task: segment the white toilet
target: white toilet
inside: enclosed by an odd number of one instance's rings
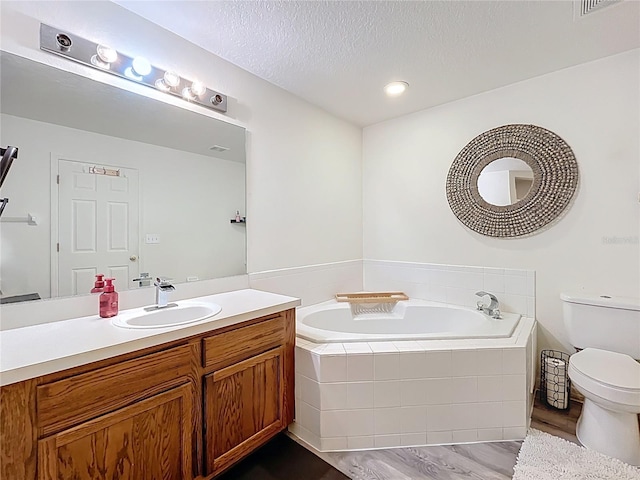
[[[640,433],[637,416],[640,412],[640,363],[633,359],[640,359],[640,300],[619,297],[561,294],[565,324],[571,344],[578,349],[584,349],[570,357],[568,374],[575,388],[585,396],[583,409],[577,424],[577,438],[584,446],[621,460],[631,465],[640,466]]]

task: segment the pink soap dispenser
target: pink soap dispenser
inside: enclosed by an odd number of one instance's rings
[[[113,284],[113,278],[108,278],[104,280],[106,284],[104,288],[104,292],[100,296],[100,307],[99,311],[100,317],[105,318],[109,318],[114,316],[118,314],[118,294],[115,290]]]
[[[96,276],[96,280],[94,286],[95,287],[91,289],[91,293],[102,293],[104,290],[105,283],[103,279],[104,275],[105,274],[97,274]]]

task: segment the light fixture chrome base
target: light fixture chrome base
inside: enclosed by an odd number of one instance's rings
[[[109,62],[102,61],[96,55],[99,44],[81,37],[45,24],[41,24],[40,33],[40,49],[64,57],[95,69],[100,70],[181,98],[209,109],[223,112],[227,112],[227,96],[207,88],[199,95],[194,91],[194,82],[183,78],[179,78],[179,83],[170,88],[163,80],[167,71],[151,65],[149,73],[143,76],[136,75],[132,67],[134,58],[126,55],[118,51],[116,60]]]

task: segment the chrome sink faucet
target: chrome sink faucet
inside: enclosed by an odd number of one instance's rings
[[[477,309],[492,317],[492,318],[499,319],[501,318],[501,314],[499,308],[499,302],[496,296],[490,293],[483,291],[479,291],[475,294],[481,297],[488,296],[490,299],[490,304],[488,305],[485,304],[480,300],[476,303]]]
[[[138,278],[131,280],[134,282],[138,282],[138,287],[150,286],[151,282],[150,274],[145,272],[146,273],[140,273]]]
[[[161,277],[157,277],[154,285],[156,288],[156,303],[155,308],[164,308],[176,305],[174,304],[168,304],[169,297],[169,293],[175,290],[175,288],[170,282],[170,278]]]

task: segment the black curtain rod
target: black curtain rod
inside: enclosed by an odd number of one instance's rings
[[[0,154],[2,158],[0,162],[0,187],[2,186],[14,159],[17,159],[18,153],[18,147],[9,146],[6,148],[0,148]],[[2,215],[3,211],[9,200],[8,198],[0,198],[0,216]]]
[[[18,147],[9,146],[5,149],[0,147],[0,155],[2,155],[2,158],[0,162],[0,187],[2,186],[14,159],[17,159],[18,153]]]

